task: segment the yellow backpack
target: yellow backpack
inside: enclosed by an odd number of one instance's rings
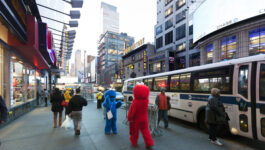
[[[99,100],[102,100],[103,94],[104,93],[97,93],[96,97],[98,101]]]

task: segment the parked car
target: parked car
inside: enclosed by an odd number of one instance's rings
[[[116,101],[117,101],[119,100],[124,101],[124,97],[121,92],[116,92]]]

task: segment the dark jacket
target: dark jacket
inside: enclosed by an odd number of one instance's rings
[[[7,108],[5,103],[1,96],[0,97],[0,123],[2,121],[6,122],[7,120],[7,116],[8,112],[7,114]]]
[[[226,114],[224,106],[220,100],[220,97],[216,97],[212,95],[210,95],[208,99],[208,103],[206,107],[206,119],[207,123],[212,124],[226,124],[227,122],[226,118]]]
[[[85,100],[82,96],[78,95],[74,95],[76,96],[73,96],[69,103],[69,104],[66,110],[66,114],[70,114],[72,111],[82,111],[82,107],[85,106],[87,106],[87,103],[86,98]]]
[[[52,106],[51,110],[54,112],[62,112],[63,110],[63,106],[61,104],[64,98],[61,92],[59,90],[57,91],[56,91],[52,94],[51,99]]]
[[[171,108],[170,98],[171,97],[167,96],[167,109],[170,110]],[[158,107],[159,105],[159,94],[156,98],[155,102]]]

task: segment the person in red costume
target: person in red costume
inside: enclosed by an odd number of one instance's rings
[[[130,140],[133,146],[136,146],[139,135],[139,130],[141,131],[144,139],[146,149],[147,148],[151,148],[154,144],[148,126],[148,117],[147,112],[149,100],[148,98],[149,96],[149,92],[150,92],[148,87],[144,85],[136,85],[133,90],[134,100],[133,98],[132,104],[129,110],[127,118],[130,123]]]

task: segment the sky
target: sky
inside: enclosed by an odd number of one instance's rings
[[[120,25],[120,32],[126,32],[129,36],[133,36],[136,42],[142,38],[145,38],[145,43],[149,42],[152,43],[154,42],[154,27],[156,23],[156,0],[103,0],[103,2],[116,6],[119,13]],[[100,17],[100,5],[102,0],[84,0],[83,8],[81,10],[81,19],[78,20],[80,26],[76,30],[77,32],[75,40],[74,47],[70,63],[74,62],[74,54],[77,49],[86,50],[88,54],[96,56],[97,54],[97,42],[101,33],[100,32],[101,29],[100,24],[99,15]]]

